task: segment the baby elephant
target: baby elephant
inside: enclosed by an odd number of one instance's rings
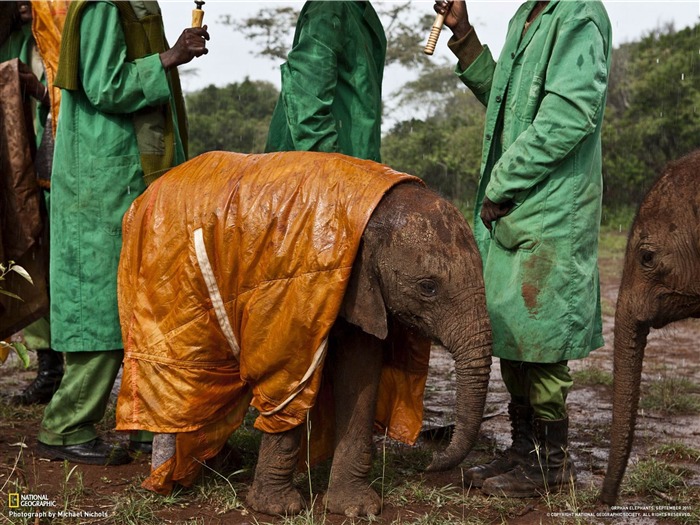
[[[379,164],[335,154],[297,152],[257,155],[212,152],[195,158],[159,178],[129,209],[123,221],[123,245],[119,271],[119,305],[125,348],[124,372],[117,410],[118,430],[146,429],[156,433],[152,470],[143,486],[165,494],[177,483],[192,484],[200,463],[218,453],[252,404],[260,414],[254,425],[264,433],[248,504],[257,511],[275,515],[300,512],[306,502],[292,483],[307,427],[310,443],[300,456],[312,460],[334,456],[325,502],[328,511],[356,517],[379,514],[381,501],[368,480],[373,450],[372,434],[374,426],[405,442],[415,442],[422,422],[422,399],[431,340],[445,346],[454,357],[456,372],[456,427],[449,447],[435,455],[429,469],[450,469],[462,461],[476,441],[484,407],[491,360],[491,333],[486,309],[480,259],[470,229],[458,210],[414,178]]]
[[[602,501],[608,504],[615,503],[631,449],[639,399],[643,357],[650,328],[661,328],[672,322],[691,317],[700,317],[700,192],[697,187],[700,176],[700,149],[669,165],[645,197],[632,226],[627,246],[615,316],[613,410],[610,456],[602,491]]]

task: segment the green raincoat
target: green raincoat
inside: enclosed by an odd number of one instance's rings
[[[132,114],[148,107],[172,103],[170,82],[157,53],[129,61],[118,9],[112,2],[88,2],[82,13],[79,44],[78,89],[63,90],[57,130],[52,178],[51,237],[51,267],[50,272],[52,345],[59,351],[98,351],[123,348],[117,306],[116,283],[121,244],[122,217],[132,202],[146,188]],[[175,131],[175,165],[185,160],[181,139]]]
[[[601,1],[551,1],[523,35],[524,23],[536,2],[524,2],[511,21],[500,59],[496,65],[487,46],[463,72],[457,67],[457,74],[487,108],[480,181],[475,212],[475,234],[483,261],[487,301],[492,324],[494,355],[510,360],[549,363],[585,357],[589,352],[603,345],[597,260],[602,188],[601,159],[601,134],[611,57],[611,27]],[[495,203],[511,200],[516,204],[509,214],[495,222],[490,233],[480,219],[480,205],[485,195]]]
[[[298,19],[293,44],[286,63],[281,66],[282,88],[272,119],[265,151],[306,151],[337,152],[359,158],[380,161],[381,89],[386,48],[386,38],[380,21],[370,2],[358,1],[309,1],[303,6]]]

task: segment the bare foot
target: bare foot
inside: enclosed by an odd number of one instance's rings
[[[363,482],[341,484],[337,482],[332,486],[330,486],[324,498],[324,504],[329,512],[339,514],[354,518],[358,517],[375,516],[381,513],[381,499],[377,493]]]

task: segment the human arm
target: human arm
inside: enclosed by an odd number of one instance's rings
[[[20,83],[24,91],[30,96],[38,101],[44,106],[50,106],[50,100],[48,88],[38,79],[29,66],[19,61],[19,77]]]
[[[338,152],[338,132],[332,110],[333,103],[335,99],[338,77],[338,59],[343,50],[343,31],[345,22],[342,18],[343,3],[325,2],[315,2],[304,12],[292,50],[289,52],[287,61],[282,67],[282,86],[281,93],[286,111],[286,117],[295,150]]]
[[[484,197],[480,212],[480,217],[486,228],[490,231],[492,230],[492,223],[502,217],[508,214],[515,204],[510,200],[500,203],[496,203],[492,201],[487,197]]]
[[[482,104],[487,104],[491,86],[491,81],[496,64],[487,46],[482,45],[475,30],[469,21],[466,3],[462,0],[435,0],[434,9],[437,13],[445,13],[445,24],[454,32],[447,45],[459,61],[456,71],[460,79],[475,95]]]
[[[79,76],[84,93],[92,105],[99,111],[105,113],[131,113],[149,106],[162,104],[169,100],[170,89],[162,57],[158,54],[153,54],[131,61],[127,60],[127,50],[125,36],[120,23],[118,8],[110,3],[102,2],[91,2],[85,9],[80,22],[80,53]],[[187,58],[187,50],[183,51],[182,45],[175,44],[176,51],[166,56],[165,62],[168,67],[173,67]]]
[[[464,38],[469,33],[473,31],[473,27],[469,21],[467,8],[465,0],[435,0],[434,9],[436,13],[445,15],[444,22],[451,30],[455,39],[460,40]]]
[[[209,27],[205,25],[200,28],[186,28],[182,33],[174,46],[170,49],[160,54],[161,63],[166,70],[185,64],[196,58],[208,53],[206,46],[206,41],[210,39],[207,29]]]

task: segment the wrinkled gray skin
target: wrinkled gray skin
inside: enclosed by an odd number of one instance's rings
[[[631,449],[638,406],[643,357],[650,328],[660,328],[674,321],[692,317],[700,317],[700,191],[698,185],[700,178],[700,150],[670,164],[642,202],[629,237],[615,316],[614,345],[614,383],[611,446],[607,473],[603,485],[601,500],[610,505],[615,503]]]
[[[413,327],[450,351],[456,362],[456,424],[451,443],[442,453],[436,453],[429,470],[444,470],[454,467],[462,461],[475,443],[483,414],[491,362],[491,332],[486,306],[480,258],[469,226],[456,208],[429,190],[415,184],[403,183],[389,191],[375,210],[366,228],[342,309],[342,318],[335,325],[330,339],[337,343],[330,348],[326,370],[332,373],[336,411],[336,441],[329,485],[325,498],[326,507],[330,512],[354,516],[377,515],[380,511],[380,498],[370,486],[368,478],[373,453],[372,432],[381,365],[382,341],[387,335],[390,318]],[[254,510],[270,514],[292,514],[302,510],[305,501],[292,484],[301,438],[301,427],[288,432],[263,435],[254,481],[246,501]]]

